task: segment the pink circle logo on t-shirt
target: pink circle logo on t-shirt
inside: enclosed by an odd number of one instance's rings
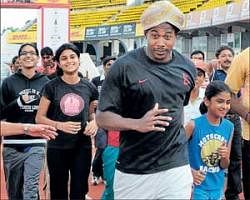
[[[84,101],[81,96],[78,95],[73,93],[69,93],[65,95],[64,95],[61,100],[60,103],[60,107],[63,113],[68,116],[73,116],[77,115],[83,110],[84,106]]]

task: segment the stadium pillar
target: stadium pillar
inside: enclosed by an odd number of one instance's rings
[[[112,53],[114,56],[118,56],[119,54],[119,40],[113,40],[112,45]]]
[[[69,30],[69,8],[67,7],[58,8],[46,6],[47,7],[40,7],[39,12],[37,20],[37,45],[38,49],[40,49],[46,46],[50,47],[55,51],[60,45],[64,43],[69,42],[69,35],[70,37]]]

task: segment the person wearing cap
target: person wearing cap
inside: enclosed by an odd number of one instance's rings
[[[99,92],[100,92],[101,87],[104,80],[112,64],[113,64],[116,59],[116,57],[114,56],[106,56],[103,60],[103,74],[100,76],[96,76],[98,77],[93,78],[91,82],[97,87]]]
[[[99,128],[96,137],[96,144],[101,144],[97,148],[96,154],[93,162],[92,167],[93,175],[95,175],[95,168],[97,169],[95,165],[97,164],[102,167],[101,168],[103,173],[103,177],[105,181],[105,188],[102,195],[101,199],[104,200],[110,200],[114,199],[113,184],[115,168],[115,163],[117,159],[119,151],[119,131],[109,131]],[[105,56],[102,61],[103,63],[103,70],[104,74],[100,76],[93,79],[92,81],[96,86],[97,87],[99,92],[101,91],[101,86],[111,66],[115,61],[117,57],[111,56]],[[93,178],[95,182],[96,177],[93,177]],[[101,143],[101,139],[104,141]]]
[[[119,131],[109,131],[99,128],[96,136],[95,137],[96,146],[97,148],[94,160],[92,165],[93,179],[93,184],[99,183],[98,182],[98,177],[95,177],[97,167],[95,165],[99,166],[101,165],[104,181],[105,179],[105,188],[102,195],[101,199],[104,200],[110,200],[114,199],[113,183],[114,179],[115,165],[118,155],[119,151]],[[111,56],[106,56],[103,60],[103,66],[104,74],[100,76],[93,79],[92,81],[96,86],[97,87],[99,92],[101,91],[101,86],[111,66],[115,61],[117,57]]]
[[[106,130],[99,128],[96,135],[95,136],[95,144],[96,150],[94,158],[92,164],[92,183],[93,185],[97,185],[102,181],[103,177],[103,163],[102,156],[105,148],[107,144],[107,135]],[[116,59],[116,57],[114,56],[105,56],[102,61],[103,63],[103,74],[94,78],[93,78],[91,82],[95,85],[99,92],[101,91],[101,87],[104,80],[111,66]]]
[[[188,103],[190,93],[195,84],[196,70],[193,63],[188,59],[173,49],[176,41],[177,33],[183,28],[184,17],[183,13],[169,1],[157,1],[149,6],[144,12],[141,17],[141,22],[147,42],[147,46],[136,49],[129,52],[116,60],[104,81],[101,92],[96,119],[99,127],[109,130],[115,130],[120,131],[120,140],[119,155],[117,160],[114,181],[114,199],[190,199],[193,180],[189,164],[187,150],[187,141],[183,125],[183,106]]]
[[[207,66],[205,62],[201,60],[193,59],[193,61],[197,70],[197,76],[195,82],[195,86],[191,92],[189,102],[184,108],[184,126],[192,119],[199,117],[201,114],[199,110],[200,105],[203,100],[204,96],[205,90],[202,86],[205,80],[207,68]]]

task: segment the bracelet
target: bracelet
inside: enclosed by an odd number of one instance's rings
[[[55,127],[58,131],[59,129],[60,131],[59,122],[56,122]]]
[[[63,125],[61,124],[60,126],[60,122],[56,122],[55,127],[57,130],[63,131]]]
[[[23,129],[23,131],[25,135],[29,135],[29,133],[30,125],[28,124],[24,124]]]
[[[250,112],[247,112],[244,119],[247,121],[248,121],[248,117],[250,114]]]

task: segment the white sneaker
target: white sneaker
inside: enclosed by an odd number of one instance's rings
[[[86,200],[92,200],[92,198],[86,194],[85,197]]]

